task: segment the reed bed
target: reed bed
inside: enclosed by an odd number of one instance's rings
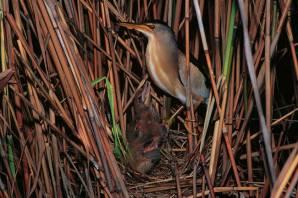
[[[298,197],[298,76],[297,45],[298,31],[297,27],[298,5],[296,1],[286,0],[257,0],[253,1],[233,0],[219,1],[191,0],[146,0],[140,1],[124,0],[0,0],[0,100],[0,197],[204,197],[208,196],[283,197]],[[157,88],[147,75],[145,57],[146,39],[139,34],[119,28],[116,22],[132,22],[139,23],[160,20],[173,29],[180,49],[186,54],[186,67],[192,58],[209,73],[211,91],[208,106],[200,106],[198,111],[186,108]],[[169,128],[169,138],[162,148],[162,159],[149,175],[141,175],[131,170],[125,161],[127,124],[131,121],[132,103],[137,91],[149,84],[153,104]]]

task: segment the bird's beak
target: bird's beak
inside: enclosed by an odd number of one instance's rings
[[[150,36],[151,36],[153,32],[154,26],[153,24],[137,24],[131,23],[122,22],[118,23],[119,26],[124,27],[130,30],[135,30],[140,32],[144,34],[149,37]]]

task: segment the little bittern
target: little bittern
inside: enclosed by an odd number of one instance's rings
[[[152,80],[158,87],[172,96],[180,100],[185,105],[187,100],[186,92],[187,80],[185,55],[178,48],[173,31],[165,25],[158,23],[146,23],[142,24],[124,23],[119,23],[119,25],[130,30],[135,30],[144,34],[148,40],[146,51],[146,63],[147,69]],[[192,63],[190,63],[190,74],[191,92],[194,105],[198,106],[202,102],[206,102],[209,95],[209,90],[206,85],[206,78],[200,70]]]

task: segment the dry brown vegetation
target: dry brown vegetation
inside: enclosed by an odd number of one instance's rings
[[[183,197],[226,196],[297,197],[298,165],[298,63],[297,58],[298,20],[298,1],[284,0],[224,0],[209,1],[203,0],[137,0],[0,0],[0,102],[0,197]],[[186,108],[173,98],[170,108],[170,115],[166,115],[165,94],[151,83],[152,102],[164,120],[173,117],[168,140],[163,146],[161,162],[147,175],[141,175],[132,171],[122,158],[117,160],[114,156],[125,154],[125,139],[126,127],[131,118],[131,103],[137,90],[141,89],[146,82],[151,82],[146,74],[145,59],[146,39],[141,35],[117,27],[117,21],[139,22],[160,20],[172,27],[181,50],[195,59],[209,71],[212,90],[208,107],[201,106],[197,112]],[[114,97],[106,97],[112,93]]]

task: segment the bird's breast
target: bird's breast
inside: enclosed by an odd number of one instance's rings
[[[147,69],[151,78],[156,85],[164,91],[173,96],[181,100],[184,95],[184,90],[179,79],[178,66],[178,62],[174,60],[177,57],[172,57],[163,46],[159,44],[161,42],[153,41],[149,41],[147,46],[146,53],[146,61]]]

